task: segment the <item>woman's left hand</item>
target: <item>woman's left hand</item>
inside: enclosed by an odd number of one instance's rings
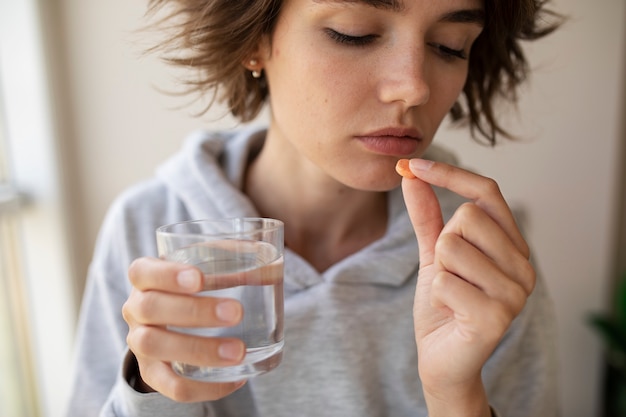
[[[442,415],[489,416],[490,412],[481,377],[482,368],[515,318],[522,310],[535,284],[535,273],[529,261],[529,249],[518,228],[510,209],[493,180],[447,164],[413,159],[410,166],[417,179],[404,179],[402,184],[405,201],[419,244],[420,265],[413,312],[420,374],[431,417]],[[458,208],[451,219],[444,225],[439,203],[430,185],[446,188],[470,200]]]

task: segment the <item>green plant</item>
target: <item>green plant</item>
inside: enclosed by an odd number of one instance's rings
[[[593,313],[589,315],[588,321],[592,328],[597,332],[604,342],[607,366],[605,378],[605,417],[626,417],[626,272],[618,283],[616,290],[613,309],[611,313]]]

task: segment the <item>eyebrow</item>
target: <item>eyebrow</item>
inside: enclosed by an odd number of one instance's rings
[[[483,27],[485,23],[485,13],[483,9],[467,9],[450,12],[444,15],[439,21],[454,23],[466,23],[475,24]],[[347,3],[361,3],[375,8],[388,10],[396,12],[401,12],[405,10],[405,6],[403,0],[313,0],[320,3],[326,2]]]
[[[326,2],[343,3],[359,3],[367,5],[376,8],[399,12],[403,11],[405,8],[404,4],[402,0],[314,0],[315,2],[322,3]]]
[[[444,15],[440,20],[445,22],[458,23],[466,23],[475,24],[480,26],[484,26],[485,22],[485,14],[484,10],[480,9],[467,9],[465,10],[460,10],[451,12]]]

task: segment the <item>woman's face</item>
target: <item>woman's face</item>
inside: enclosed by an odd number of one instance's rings
[[[440,123],[457,99],[465,83],[471,46],[482,30],[483,14],[483,0],[285,0],[271,40],[261,48],[261,57],[269,87],[272,116],[268,138],[283,147],[286,156],[297,159],[297,165],[311,171],[307,175],[324,175],[353,188],[375,191],[388,190],[398,185],[400,180],[394,170],[397,159],[421,156],[430,144]]]

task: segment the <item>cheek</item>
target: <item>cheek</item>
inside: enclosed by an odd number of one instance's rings
[[[465,84],[465,76],[463,72],[447,77],[439,78],[438,82],[431,87],[435,94],[431,94],[431,100],[435,100],[438,111],[445,115],[459,98]]]
[[[367,101],[366,97],[370,92],[367,85],[367,81],[363,76],[362,72],[351,63],[332,61],[324,62],[312,62],[308,69],[310,76],[306,81],[310,85],[314,87],[311,92],[312,97],[314,97],[318,105],[323,106],[318,109],[327,118],[341,118],[345,121],[347,115],[354,115],[354,113],[361,105]]]
[[[453,102],[457,100],[462,92],[466,82],[468,74],[468,70],[467,65],[461,69],[453,76],[450,77],[449,87],[448,85],[449,90],[450,100]]]
[[[297,34],[292,36],[277,36],[271,50],[271,59],[273,63],[273,75],[270,85],[270,95],[276,95],[275,103],[290,106],[289,112],[296,110],[293,106],[307,106],[306,111],[319,117],[332,118],[339,112],[343,113],[345,118],[346,107],[352,101],[359,101],[365,90],[362,82],[357,79],[363,73],[352,60],[347,60],[344,55],[339,55],[319,41],[314,41],[309,37],[310,33],[306,32],[306,37]]]

